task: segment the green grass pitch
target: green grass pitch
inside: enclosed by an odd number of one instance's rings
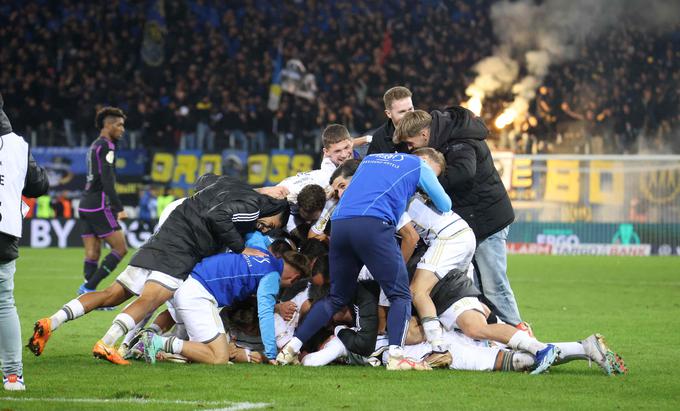
[[[532,323],[538,338],[544,341],[569,341],[583,338],[594,332],[603,332],[612,348],[623,356],[631,372],[625,376],[606,377],[594,363],[591,369],[586,362],[576,362],[553,368],[549,374],[536,376],[516,373],[457,372],[448,370],[402,373],[359,367],[334,366],[317,369],[255,365],[216,366],[136,363],[127,367],[116,366],[94,359],[89,350],[108,328],[116,312],[94,312],[57,330],[40,358],[23,349],[27,391],[20,393],[0,392],[0,409],[81,410],[110,409],[169,410],[233,410],[260,407],[275,409],[449,410],[456,409],[680,409],[680,258],[509,256],[509,274],[524,319]],[[21,249],[15,280],[15,294],[22,324],[22,337],[25,345],[35,320],[50,315],[74,296],[81,279],[82,249]]]

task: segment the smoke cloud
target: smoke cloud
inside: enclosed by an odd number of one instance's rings
[[[521,118],[525,116],[530,102],[535,96],[536,89],[541,85],[551,65],[561,63],[575,58],[577,51],[589,41],[597,38],[617,27],[624,25],[629,28],[660,34],[676,27],[680,13],[680,0],[547,0],[538,4],[531,0],[510,1],[504,0],[491,6],[491,16],[494,32],[499,42],[494,51],[494,55],[481,60],[472,68],[478,75],[465,93],[472,98],[466,103],[469,108],[476,105],[481,109],[481,103],[485,97],[501,90],[511,90],[516,99],[507,109]],[[504,118],[504,123],[496,125],[502,127],[512,122],[509,115]],[[520,71],[524,76],[517,80]]]

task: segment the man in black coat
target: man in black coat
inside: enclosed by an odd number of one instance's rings
[[[507,264],[506,242],[509,226],[514,221],[514,212],[508,195],[495,167],[486,139],[488,131],[482,120],[463,107],[452,107],[442,111],[435,110],[430,114],[422,110],[406,113],[397,126],[394,138],[395,143],[405,143],[410,150],[421,147],[431,147],[443,153],[447,164],[446,170],[438,179],[451,198],[454,211],[466,220],[475,233],[477,244],[474,262],[483,294],[494,306],[502,320],[515,326],[522,323],[516,301],[506,274]]]
[[[407,87],[397,86],[387,90],[383,97],[385,108],[385,113],[388,118],[384,124],[373,132],[367,152],[367,155],[379,153],[408,152],[407,147],[404,143],[396,144],[393,142],[393,138],[395,127],[405,114],[414,110],[411,91]]]
[[[21,338],[19,318],[13,297],[15,265],[18,255],[18,243],[22,233],[23,212],[27,209],[21,200],[22,195],[35,198],[45,194],[49,187],[47,176],[44,170],[37,165],[30,152],[29,147],[22,137],[14,133],[10,122],[3,110],[3,100],[0,94],[0,267],[0,365],[3,377],[3,386],[5,390],[24,390]]]

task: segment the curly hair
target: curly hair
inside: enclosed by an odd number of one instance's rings
[[[97,130],[101,130],[104,126],[104,123],[107,117],[118,117],[124,120],[126,119],[126,116],[122,110],[118,108],[114,107],[106,106],[108,107],[104,107],[97,111],[95,118],[95,126]]]

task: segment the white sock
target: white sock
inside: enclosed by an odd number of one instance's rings
[[[397,345],[390,345],[389,348],[389,356],[392,357],[404,357],[404,351],[402,347]]]
[[[443,344],[443,330],[439,320],[437,316],[433,317],[426,317],[422,319],[422,324],[427,341],[434,347],[441,347]]]
[[[140,330],[147,324],[151,317],[153,313],[147,314],[142,321],[136,324],[134,328],[129,331],[125,336],[123,343],[129,346],[129,343]]]
[[[114,346],[115,342],[128,332],[135,327],[136,324],[134,319],[129,315],[125,313],[119,313],[114,319],[112,325],[102,339],[104,343],[110,346]]]
[[[290,347],[295,353],[299,353],[301,349],[303,344],[301,340],[300,341],[297,337],[293,337],[288,343],[286,346]]]
[[[78,299],[75,299],[70,301],[66,304],[50,318],[52,331],[56,330],[59,326],[65,322],[78,318],[84,315],[84,308],[82,304]]]
[[[522,352],[514,352],[512,360],[512,366],[515,371],[524,371],[532,367],[535,363],[535,358],[529,354]]]
[[[321,366],[326,365],[343,356],[347,356],[347,351],[344,345],[338,337],[334,337],[326,344],[324,348],[314,353],[309,354],[303,358],[302,364],[305,366]]]
[[[558,356],[558,362],[566,362],[578,359],[587,360],[588,357],[582,344],[578,342],[564,342],[560,343],[555,343],[553,344],[561,350]]]
[[[517,331],[512,337],[508,343],[510,347],[516,350],[520,350],[528,352],[535,355],[539,351],[547,347],[547,345],[538,341],[534,338],[530,336],[527,332],[523,331]]]
[[[170,337],[159,337],[163,342],[164,346],[163,351],[174,354],[181,354],[183,347],[184,340],[172,336]]]

